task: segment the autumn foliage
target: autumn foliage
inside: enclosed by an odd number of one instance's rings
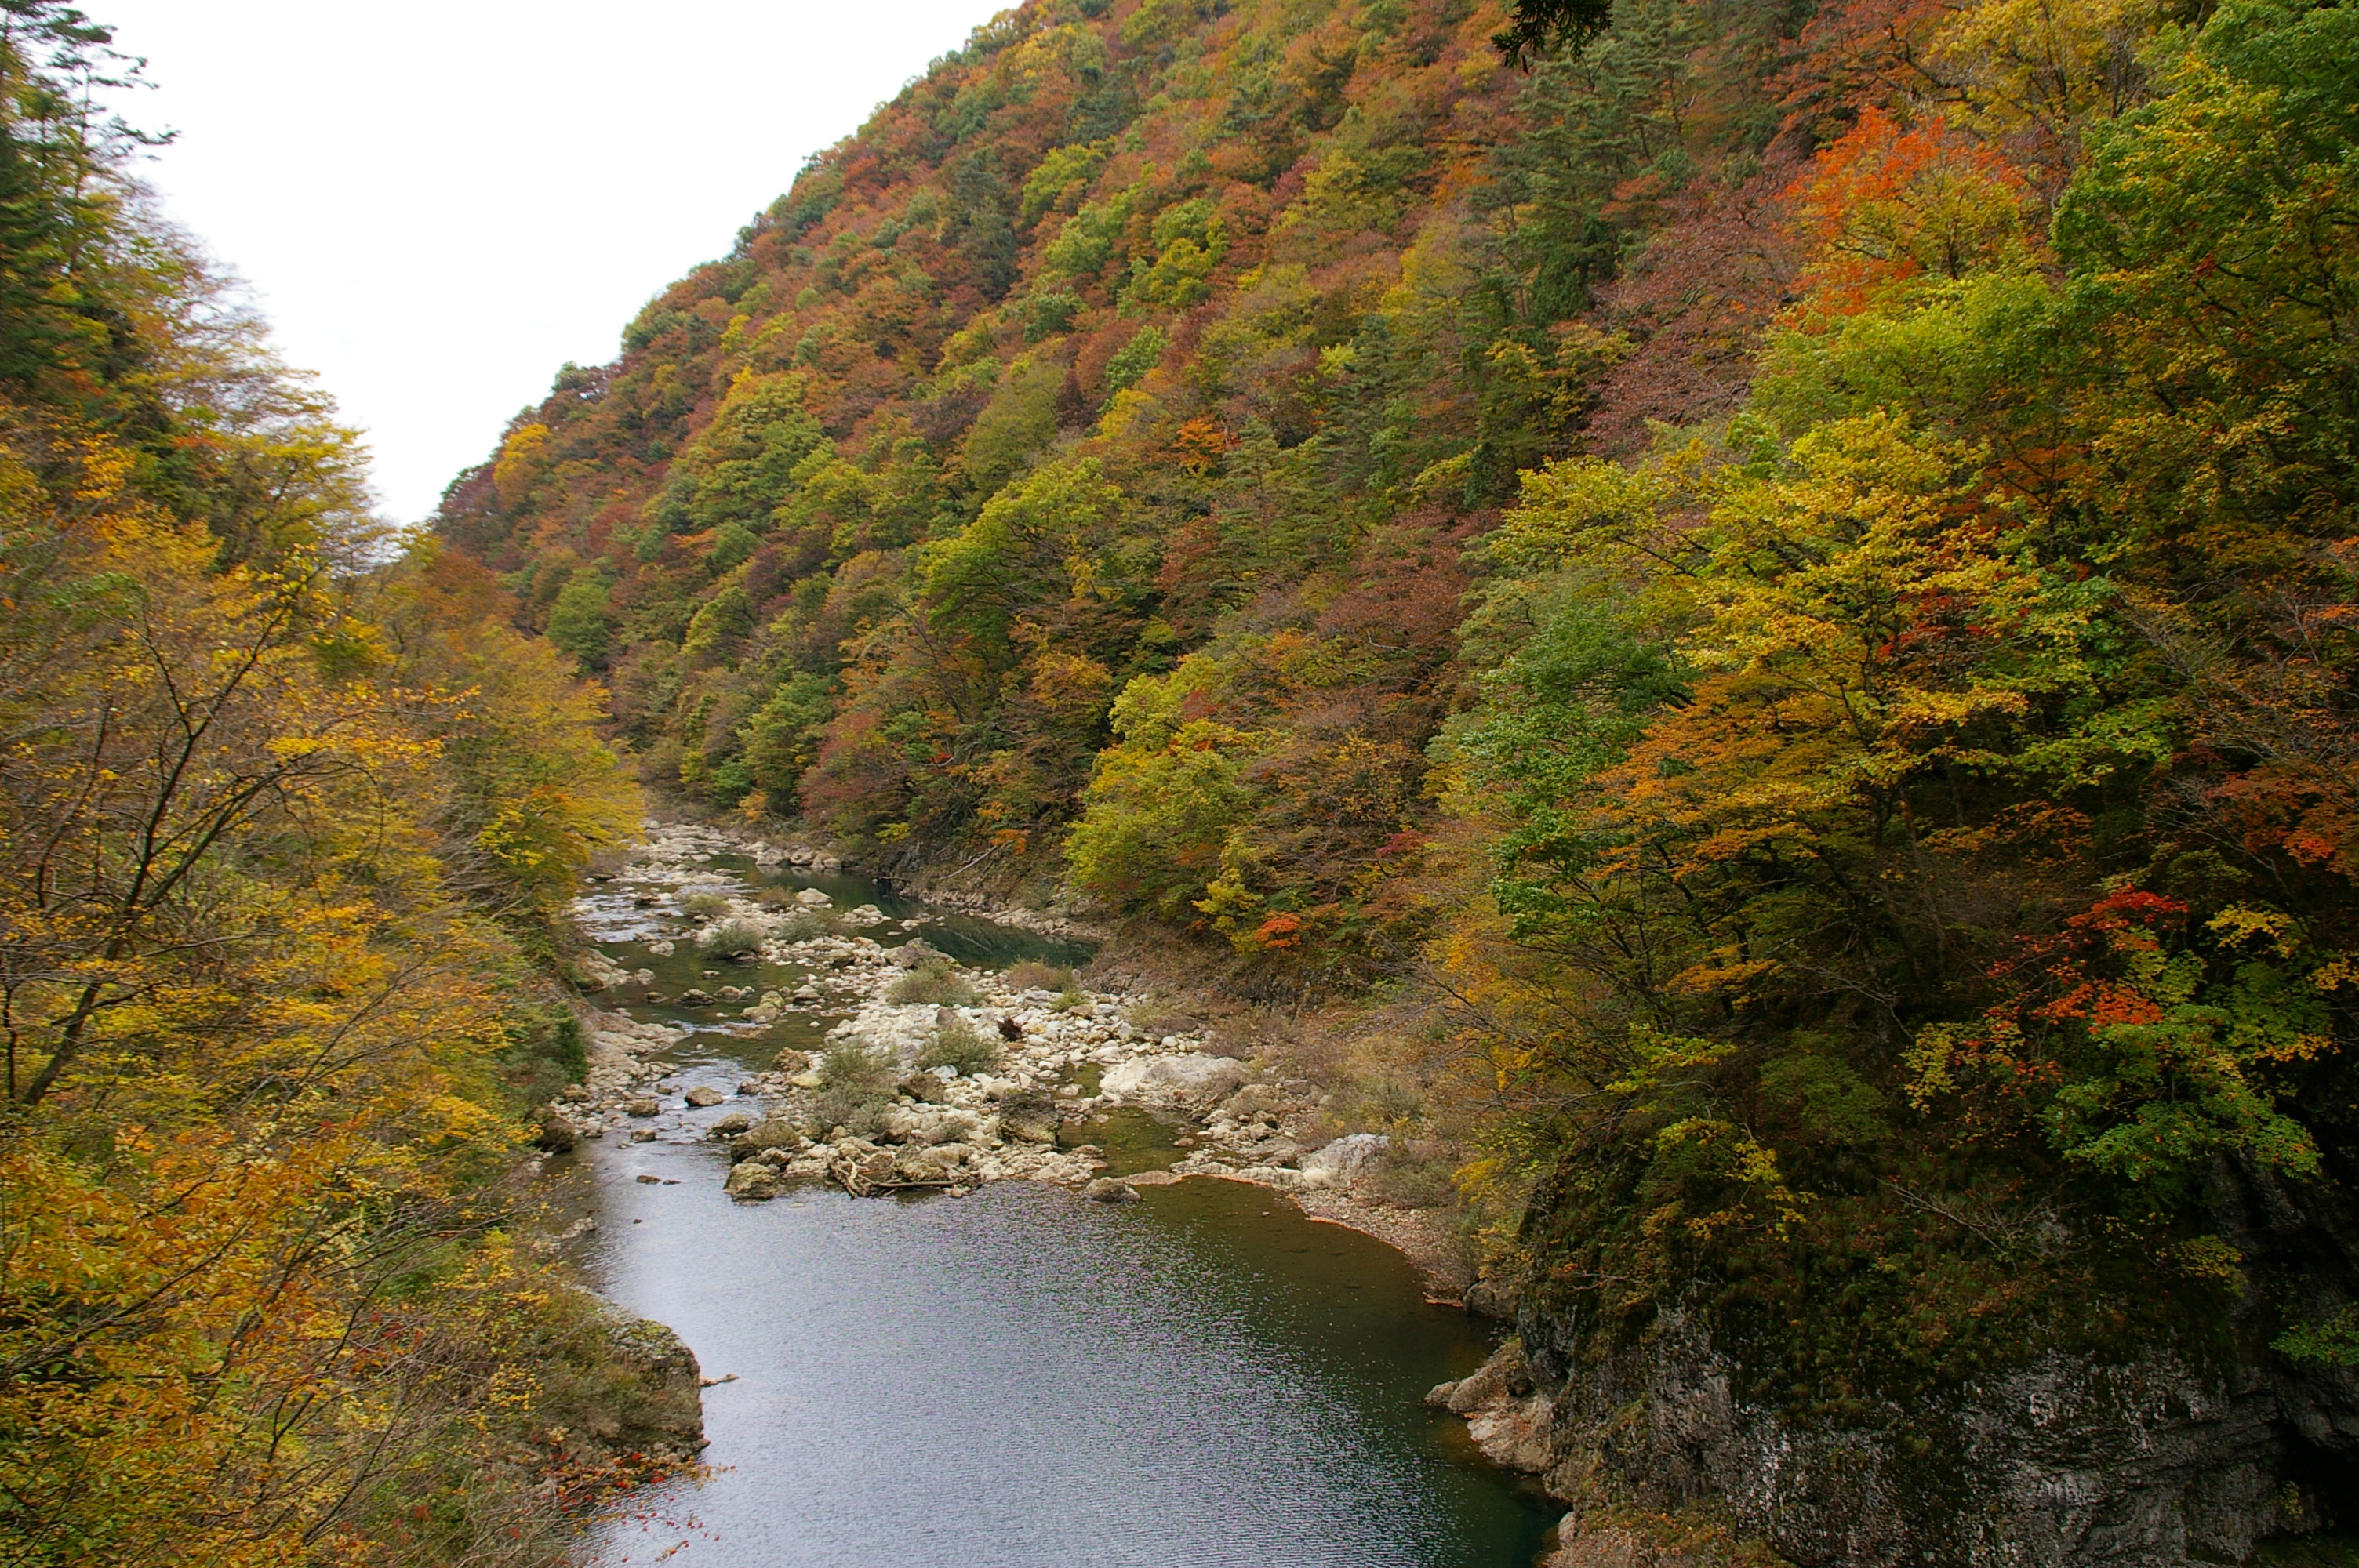
[[[567,1477],[563,1454],[512,1454],[565,1368],[596,1354],[598,1321],[503,1235],[527,1103],[581,1069],[571,1019],[532,964],[584,858],[633,826],[633,795],[588,727],[600,704],[545,644],[513,631],[508,596],[429,542],[388,540],[368,517],[357,441],[220,298],[199,260],[143,223],[82,88],[109,67],[103,35],[61,7],[22,5],[0,45],[0,169],[11,180],[5,255],[13,295],[0,333],[0,1556],[13,1565],[547,1561],[582,1498],[613,1478]]]

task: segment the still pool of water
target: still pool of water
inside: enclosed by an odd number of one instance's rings
[[[637,1503],[633,1518],[602,1527],[586,1562],[670,1562],[690,1568],[864,1568],[919,1563],[997,1568],[1528,1568],[1551,1516],[1527,1489],[1473,1454],[1461,1425],[1421,1404],[1427,1388],[1478,1366],[1492,1341],[1475,1319],[1426,1301],[1411,1265],[1374,1238],[1310,1219],[1280,1195],[1245,1184],[1201,1179],[1147,1189],[1138,1203],[1110,1206],[1033,1183],[1000,1183],[965,1198],[852,1199],[827,1186],[795,1188],[767,1205],[737,1206],[721,1193],[724,1156],[696,1134],[726,1106],[669,1116],[658,1142],[598,1144],[587,1172],[599,1221],[591,1270],[610,1297],[679,1331],[711,1377],[737,1377],[705,1392],[710,1478]],[[733,1087],[746,1043],[703,1032],[680,1044],[670,1080]],[[1147,1152],[1158,1131],[1142,1120],[1119,1140]],[[608,951],[630,963],[636,945],[608,941]]]

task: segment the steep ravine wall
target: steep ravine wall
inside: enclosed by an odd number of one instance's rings
[[[1833,1423],[1760,1393],[1778,1346],[1737,1346],[1715,1332],[1706,1289],[1617,1343],[1573,1304],[1547,1305],[1525,1290],[1516,1336],[1481,1374],[1434,1391],[1495,1460],[1533,1474],[1570,1509],[1553,1568],[1755,1562],[1763,1547],[1794,1564],[2114,1568],[2246,1562],[2270,1538],[2306,1538],[2346,1552],[2359,1527],[2359,1375],[2351,1367],[2289,1359],[2268,1346],[2286,1303],[2248,1283],[2226,1340],[2190,1346],[2155,1334],[2110,1356],[2027,1343],[2013,1364],[1932,1393],[1872,1402],[1865,1417]],[[2216,1217],[2255,1280],[2306,1279],[2312,1308],[2342,1304],[2352,1275],[2348,1219],[2272,1184],[2223,1178],[2212,1191]]]

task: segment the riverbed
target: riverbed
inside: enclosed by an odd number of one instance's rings
[[[733,1091],[785,1041],[822,1035],[832,1018],[818,1011],[760,1032],[661,1004],[627,1012],[687,1033],[658,1062],[674,1094],[707,1084],[731,1098],[706,1108],[669,1100],[648,1141],[609,1135],[559,1165],[592,1218],[583,1260],[614,1301],[677,1329],[717,1383],[705,1393],[708,1478],[648,1497],[596,1532],[584,1563],[674,1562],[708,1568],[861,1568],[919,1562],[1012,1568],[1077,1564],[1527,1568],[1552,1516],[1529,1490],[1473,1453],[1462,1423],[1422,1404],[1426,1390],[1479,1366],[1495,1338],[1478,1319],[1429,1301],[1408,1260],[1374,1238],[1305,1217],[1282,1193],[1206,1177],[1144,1188],[1131,1204],[1092,1203],[1068,1188],[1026,1181],[995,1182],[968,1195],[856,1198],[818,1182],[790,1185],[768,1204],[734,1203],[721,1189],[729,1157],[701,1129],[745,1103]],[[891,900],[873,884],[755,866],[723,852],[709,868],[750,884],[812,885],[889,917],[880,940],[918,936],[969,963],[1071,962],[1083,952],[980,921]],[[701,977],[664,913],[614,894],[590,913],[602,951],[625,969],[655,969],[659,996]],[[1167,1127],[1128,1109],[1089,1130],[1116,1174],[1176,1156]],[[753,986],[792,985],[785,971],[749,976]]]

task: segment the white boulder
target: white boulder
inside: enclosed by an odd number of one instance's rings
[[[1246,1076],[1244,1065],[1235,1058],[1188,1053],[1132,1060],[1108,1069],[1100,1080],[1102,1096],[1137,1104],[1162,1105],[1200,1112],[1224,1099],[1243,1085]]]
[[[1390,1148],[1392,1140],[1385,1134],[1357,1133],[1340,1138],[1300,1159],[1301,1178],[1306,1185],[1342,1187],[1354,1185]]]

